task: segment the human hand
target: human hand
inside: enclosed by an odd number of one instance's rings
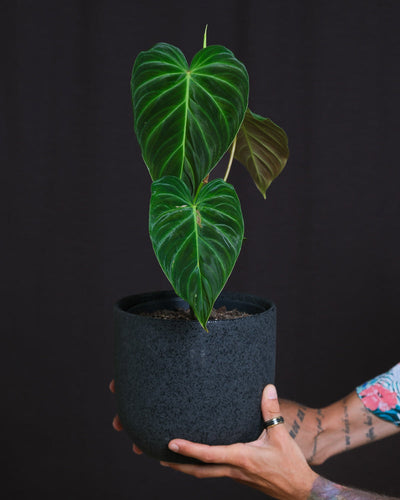
[[[328,451],[327,435],[325,410],[317,409],[313,409],[292,401],[281,399],[280,404],[281,414],[284,416],[285,424],[288,429],[291,436],[296,442],[309,463],[313,465],[318,465],[323,463],[330,455]],[[118,432],[124,430],[118,415],[115,415],[112,424],[114,429]],[[132,448],[135,453],[139,455],[143,453],[137,445],[133,444]],[[113,379],[109,385],[110,392],[115,393],[115,382]]]
[[[120,420],[118,415],[115,415],[115,416],[112,423],[114,429],[119,432],[123,430],[123,427]],[[114,379],[110,382],[109,387],[110,390],[114,395],[115,391],[115,383]],[[133,444],[132,448],[135,453],[139,455],[143,453],[135,444]]]
[[[290,435],[285,425],[277,425],[262,432],[258,440],[248,443],[240,443],[224,446],[210,446],[191,442],[181,439],[175,439],[169,442],[169,448],[174,452],[203,461],[205,465],[200,465],[169,463],[161,463],[171,468],[199,478],[220,477],[228,477],[278,499],[293,500],[302,500],[308,498],[314,482],[318,476],[308,465],[302,452]],[[269,420],[282,414],[274,385],[269,385],[264,389],[261,406],[264,420]]]

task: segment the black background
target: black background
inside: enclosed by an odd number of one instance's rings
[[[400,2],[393,0],[308,1],[292,0],[178,2],[162,0],[132,1],[13,1],[0,2],[1,75],[0,107],[2,229],[2,382],[2,492],[12,499],[42,498],[161,499],[167,494],[179,499],[263,498],[261,494],[225,479],[200,481],[160,467],[156,461],[134,455],[127,436],[113,432],[114,401],[107,387],[113,375],[112,305],[117,298],[133,293],[170,288],[153,255],[147,232],[150,180],[134,136],[129,86],[131,68],[136,54],[162,40],[179,46],[189,59],[201,48],[204,25],[209,24],[208,44],[225,44],[246,64],[250,77],[250,107],[277,122],[288,132],[291,154],[287,167],[262,200],[242,166],[236,164],[230,178],[241,198],[246,224],[246,238],[240,258],[226,288],[273,298],[278,308],[277,386],[280,395],[315,407],[325,405],[351,392],[355,386],[399,362],[399,175]],[[317,471],[336,481],[400,496],[398,473],[400,445],[399,435],[331,459]]]

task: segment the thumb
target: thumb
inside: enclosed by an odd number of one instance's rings
[[[270,384],[265,387],[263,392],[261,406],[264,422],[274,418],[281,416],[281,412],[276,389],[274,385]],[[268,431],[274,431],[278,429],[282,425],[276,425],[276,426],[268,428]]]

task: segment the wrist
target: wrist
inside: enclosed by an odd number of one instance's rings
[[[345,451],[345,442],[343,438],[343,421],[340,407],[335,403],[319,410],[324,416],[323,423],[323,430],[319,437],[319,455],[320,463],[323,463],[331,457],[344,451]]]
[[[311,453],[307,458],[309,463],[315,465],[320,465],[333,456],[345,450],[343,438],[343,423],[341,417],[340,409],[335,403],[326,407],[313,410],[313,418],[315,422],[313,430],[313,443]]]
[[[310,500],[311,496],[314,486],[320,476],[316,473],[310,468],[308,468],[308,472],[302,475],[301,480],[296,482],[296,485],[293,484],[294,488],[292,492],[287,492],[284,497],[281,498],[281,500]]]

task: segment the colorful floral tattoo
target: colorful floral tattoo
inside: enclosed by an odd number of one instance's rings
[[[378,417],[388,421],[400,427],[400,363],[387,372],[372,379],[356,388],[356,392],[366,408],[372,412]]]
[[[360,490],[356,490],[339,485],[332,482],[320,476],[315,480],[312,490],[307,500],[397,500],[391,497],[382,496],[378,494],[365,492]]]

